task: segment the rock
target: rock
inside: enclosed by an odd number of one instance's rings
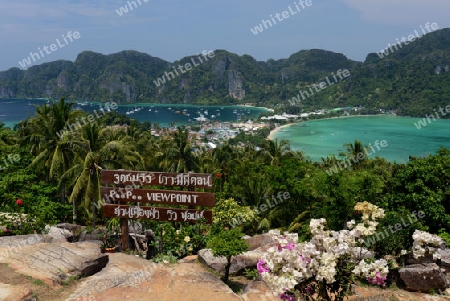
[[[75,233],[81,229],[82,227],[80,225],[68,223],[62,223],[55,225],[56,227],[70,231],[74,233]]]
[[[220,301],[237,301],[242,300],[233,291],[215,276],[207,272],[194,256],[185,259],[176,264],[167,265],[154,263],[144,259],[119,253],[110,254],[110,261],[104,270],[90,277],[82,280],[82,282],[67,300],[72,301],[95,300],[121,301],[128,300],[147,300],[170,301],[174,300],[193,301],[203,300]]]
[[[65,234],[67,241],[71,242],[75,242],[79,240],[79,235],[80,235],[82,231],[82,227],[79,225],[67,223],[62,223],[55,225],[58,228],[63,229],[70,232],[70,234],[67,233]]]
[[[128,226],[128,233],[143,234],[143,227],[141,223],[136,221],[130,220],[129,219]]]
[[[247,284],[243,288],[241,297],[242,297],[244,301],[276,301],[280,300],[280,298],[272,293],[271,289],[267,286],[265,282],[261,281],[252,281]]]
[[[437,291],[440,290],[445,290],[447,286],[447,281],[445,275],[437,264],[433,263],[426,264],[416,264],[404,267],[399,270],[400,277],[405,285],[407,290],[412,291],[428,292],[431,290]]]
[[[47,235],[51,237],[53,242],[68,242],[70,237],[73,241],[73,236],[74,236],[73,232],[65,229],[54,226],[50,226],[50,227],[47,226],[48,231]]]
[[[438,250],[437,253],[440,254],[441,258],[440,263],[439,265],[446,270],[447,273],[450,274],[450,250],[448,249],[444,249],[446,250]]]
[[[101,236],[103,235],[103,232],[98,229],[96,229],[92,231],[83,230],[79,236],[78,241],[99,241]]]
[[[249,251],[254,250],[267,245],[273,245],[274,243],[274,241],[272,237],[269,233],[264,233],[266,234],[256,235],[252,237],[248,236],[244,237],[245,240],[249,243],[250,247],[249,246]]]
[[[71,276],[89,276],[99,271],[106,266],[108,259],[108,255],[103,255],[100,251],[99,244],[92,242],[82,242],[76,243],[59,242],[55,243],[41,243],[19,248],[13,252],[9,252],[7,256],[0,261],[8,264],[19,273],[41,280],[51,286],[58,285]]]
[[[238,274],[246,268],[251,268],[256,267],[257,261],[262,257],[262,253],[257,250],[246,252],[237,256],[232,257],[230,270],[230,274]],[[198,252],[199,259],[205,264],[209,267],[223,274],[225,272],[225,268],[227,261],[225,257],[214,257],[212,253],[211,249],[203,249]]]
[[[0,258],[2,253],[6,250],[12,251],[16,251],[24,247],[44,242],[51,242],[53,238],[47,235],[35,234],[31,234],[29,235],[24,235],[10,236],[0,237]]]
[[[0,300],[5,301],[32,300],[32,292],[29,288],[22,286],[15,286],[8,284],[0,283]]]

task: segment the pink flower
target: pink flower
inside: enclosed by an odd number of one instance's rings
[[[380,275],[382,274],[378,271],[376,271],[376,276],[373,278],[371,278],[367,277],[367,281],[372,284],[383,286],[385,286],[386,283],[385,282],[387,278],[387,275],[383,276]]]
[[[290,251],[294,249],[295,248],[295,244],[293,243],[288,243],[285,247],[285,249],[290,250]]]
[[[259,259],[257,263],[257,269],[260,274],[264,273],[265,272],[270,272],[270,269],[269,269],[265,266],[266,262],[264,260],[260,259]]]

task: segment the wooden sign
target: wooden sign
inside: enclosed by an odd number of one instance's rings
[[[201,218],[207,219],[207,223],[212,224],[212,210],[179,209],[158,207],[147,207],[133,206],[109,204],[103,204],[103,213],[105,217],[133,218],[138,219],[143,219],[164,221],[177,222],[194,222]]]
[[[142,185],[175,186],[184,187],[207,188],[212,188],[212,174],[188,173],[177,173],[155,172],[135,171],[113,170],[102,170],[101,175],[101,184],[133,185]]]
[[[185,205],[190,206],[202,206],[213,207],[215,204],[215,194],[211,193],[195,192],[184,191],[164,190],[131,189],[107,187],[101,187],[101,192],[102,198],[111,202],[127,203],[128,202],[137,202],[159,204]]]

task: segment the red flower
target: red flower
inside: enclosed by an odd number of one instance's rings
[[[20,200],[20,198],[16,200],[16,204],[19,206],[22,206],[23,204],[22,200]]]
[[[217,173],[216,176],[217,178],[221,178],[221,174],[219,173]]]
[[[9,231],[6,229],[5,228],[3,232],[6,233]]]

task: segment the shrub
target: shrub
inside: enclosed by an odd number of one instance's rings
[[[240,254],[248,250],[249,244],[244,240],[242,238],[244,235],[239,228],[234,228],[230,230],[224,230],[219,232],[211,237],[207,244],[207,247],[212,249],[213,256],[219,257],[223,256],[227,259],[227,263],[225,269],[225,273],[223,281],[228,284],[229,272],[231,265],[231,258]]]

